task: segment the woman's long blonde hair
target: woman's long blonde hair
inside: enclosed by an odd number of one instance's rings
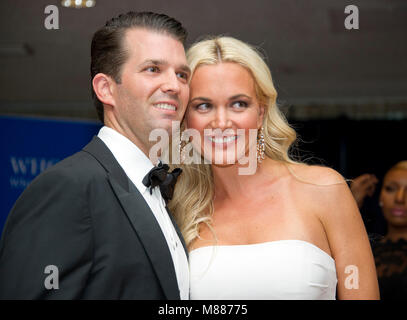
[[[289,125],[285,117],[280,111],[276,103],[277,93],[273,83],[271,73],[261,54],[252,46],[234,38],[221,36],[211,38],[195,43],[187,52],[187,59],[193,75],[195,70],[202,65],[212,65],[227,62],[238,63],[249,71],[254,78],[257,97],[260,104],[265,107],[265,114],[263,123],[265,148],[265,155],[269,158],[287,163],[296,163],[289,156],[289,150],[296,138],[296,132]],[[211,164],[197,164],[181,165],[183,172],[178,180],[174,193],[173,200],[169,203],[169,207],[175,218],[180,228],[188,248],[199,233],[199,223],[205,223],[210,227],[211,218],[213,211],[214,184]]]

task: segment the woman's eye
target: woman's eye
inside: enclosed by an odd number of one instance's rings
[[[204,103],[196,105],[195,109],[199,111],[205,111],[209,109],[210,105],[207,103]]]
[[[249,105],[245,102],[243,101],[237,101],[233,103],[232,106],[236,108],[245,108]]]
[[[391,186],[386,186],[384,187],[385,191],[389,192],[393,192],[397,189],[395,187]]]

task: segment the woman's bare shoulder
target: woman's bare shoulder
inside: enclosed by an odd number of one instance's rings
[[[344,178],[335,170],[320,166],[310,166],[307,168],[303,165],[299,172],[305,176],[305,179],[311,180],[313,184],[299,183],[296,194],[298,198],[304,204],[304,208],[318,217],[322,224],[329,240],[331,241],[333,237],[337,237],[337,233],[347,233],[346,229],[353,230],[356,228],[360,234],[361,217],[355,200]],[[359,226],[353,228],[352,225]]]
[[[287,168],[290,173],[297,182],[306,184],[310,185],[323,186],[346,185],[346,182],[344,178],[340,173],[335,170],[331,168],[318,165],[310,165],[303,163],[296,163],[294,164],[288,164]]]
[[[337,208],[341,208],[345,211],[344,206],[353,207],[353,202],[355,201],[343,176],[338,172],[332,168],[314,165],[300,164],[294,164],[287,168],[292,176],[291,180],[294,191],[295,189],[296,198],[300,200],[306,208],[315,213],[321,218],[326,215],[327,209],[328,207],[331,216],[336,209]]]

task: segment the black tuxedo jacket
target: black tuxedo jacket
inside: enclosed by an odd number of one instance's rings
[[[100,139],[95,137],[83,150],[60,162],[40,175],[30,184],[17,201],[9,215],[3,232],[0,247],[0,299],[180,299],[179,291],[171,255],[165,238],[152,212],[142,196],[126,175],[110,151]],[[181,242],[183,239],[176,226]],[[54,281],[58,274],[58,282]]]

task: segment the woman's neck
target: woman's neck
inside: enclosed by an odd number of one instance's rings
[[[239,200],[243,200],[246,198],[250,199],[258,190],[258,186],[262,184],[262,180],[270,180],[281,174],[282,163],[266,158],[261,164],[257,163],[257,168],[255,173],[250,175],[244,175],[240,174],[238,165],[222,166],[218,166],[212,165],[212,169],[214,178],[215,194],[216,201],[233,200],[231,201]]]
[[[405,227],[401,228],[399,227],[395,227],[391,225],[388,225],[388,231],[386,237],[385,235],[385,239],[391,240],[392,242],[396,242],[400,239],[402,239],[407,240],[407,228]]]

